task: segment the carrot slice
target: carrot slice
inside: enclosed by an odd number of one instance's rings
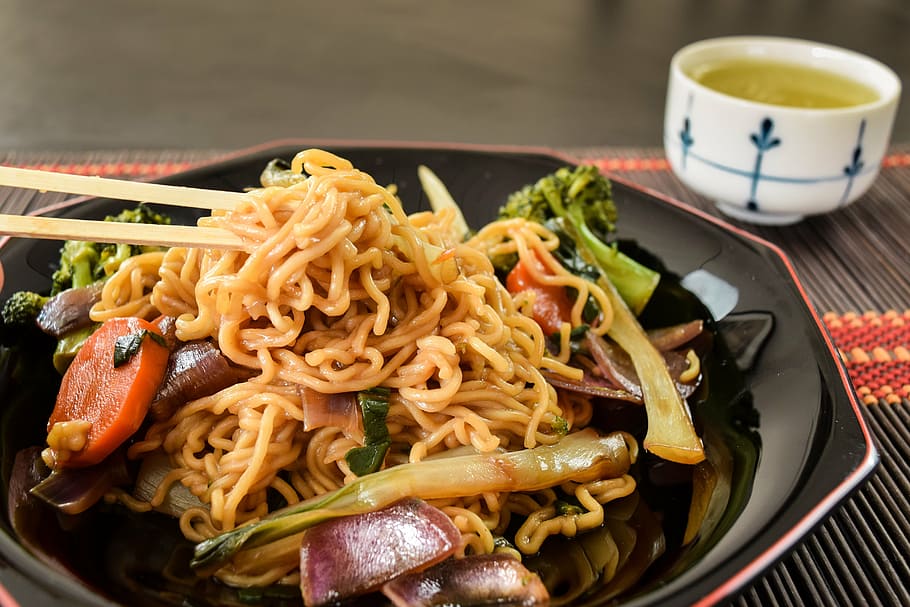
[[[50,458],[55,468],[88,466],[100,462],[138,430],[165,374],[169,350],[149,334],[161,335],[154,324],[138,318],[116,318],[107,321],[90,336],[76,356],[63,378],[54,409],[48,423]],[[115,365],[115,349],[120,340],[138,342],[138,348]]]
[[[512,295],[529,290],[535,293],[534,302],[532,308],[533,317],[542,328],[546,334],[552,334],[559,331],[563,322],[570,320],[572,305],[564,287],[556,285],[548,285],[538,282],[524,261],[520,260],[509,273],[506,278],[506,288]],[[546,272],[541,263],[540,268]]]

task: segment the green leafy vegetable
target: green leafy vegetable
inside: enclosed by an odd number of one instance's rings
[[[659,274],[621,253],[612,241],[615,233],[616,209],[609,181],[593,165],[582,165],[574,168],[564,167],[511,195],[499,213],[501,219],[521,217],[544,225],[556,220],[571,230],[576,244],[583,243],[598,266],[609,278],[633,312],[640,313],[650,298],[659,280]],[[493,260],[500,269],[508,260]]]
[[[390,389],[381,387],[368,390],[357,393],[357,400],[362,412],[364,431],[364,445],[349,450],[345,458],[352,472],[360,476],[378,471],[381,467],[387,452],[391,444],[391,439],[386,422],[389,406]]]
[[[306,180],[309,176],[304,173],[298,173],[291,170],[291,164],[281,158],[276,158],[268,162],[260,176],[260,182],[263,187],[288,187]]]
[[[164,347],[168,347],[165,340],[161,335],[145,329],[139,331],[118,337],[115,342],[113,355],[114,367],[118,367],[124,365],[134,356],[138,353],[141,347],[143,340],[147,337]]]
[[[12,294],[8,300],[4,303],[2,310],[2,319],[5,324],[9,326],[26,326],[34,323],[43,306],[44,306],[50,298],[34,292],[28,291],[20,291]]]
[[[651,343],[635,316],[644,309],[659,281],[659,274],[622,254],[614,244],[608,244],[614,233],[617,216],[609,182],[592,166],[579,166],[574,168],[564,167],[511,195],[500,211],[500,218],[522,217],[545,225],[559,237],[560,245],[554,254],[569,271],[598,283],[608,295],[614,316],[607,335],[628,353],[641,383],[648,421],[648,429],[644,442],[645,448],[667,460],[690,464],[704,460],[703,443],[695,432],[688,407],[679,394],[661,355]]]

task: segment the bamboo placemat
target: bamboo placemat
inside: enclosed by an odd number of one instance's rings
[[[819,311],[843,359],[865,408],[866,418],[881,452],[881,465],[866,484],[774,568],[744,591],[732,604],[744,607],[776,605],[910,605],[910,474],[905,463],[910,457],[910,224],[910,144],[894,145],[873,188],[856,203],[832,214],[810,218],[798,224],[784,227],[758,226],[727,220],[779,246],[791,259],[813,306]],[[85,152],[0,152],[0,164],[83,174],[149,179],[183,170],[221,155],[224,150],[101,151]],[[582,160],[596,163],[603,171],[668,195],[710,213],[717,214],[711,202],[687,189],[669,170],[662,150],[633,148],[588,148],[560,150]],[[27,213],[63,199],[63,194],[26,192],[0,188],[0,210],[10,213]]]

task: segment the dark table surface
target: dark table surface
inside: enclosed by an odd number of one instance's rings
[[[910,3],[905,0],[682,0],[465,1],[357,0],[343,3],[272,0],[232,2],[209,0],[106,1],[102,0],[1,0],[0,15],[0,149],[173,148],[233,148],[285,137],[451,141],[559,146],[619,145],[660,146],[668,63],[674,51],[693,40],[724,35],[753,34],[802,37],[843,46],[877,57],[910,82]],[[910,141],[910,108],[899,112],[894,141]]]

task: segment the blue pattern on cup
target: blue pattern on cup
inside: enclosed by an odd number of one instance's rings
[[[843,171],[847,178],[847,183],[839,204],[841,206],[845,205],[849,195],[855,178],[862,170],[865,164],[862,158],[862,140],[865,132],[866,122],[865,117],[860,124],[857,142],[852,154],[851,163],[844,167]]]
[[[680,140],[682,145],[682,153],[681,162],[683,170],[685,170],[689,150],[694,143],[694,139],[691,134],[691,124],[689,116],[693,101],[693,96],[691,93],[687,100],[687,113],[684,117],[683,122],[683,128],[679,133]]]
[[[764,153],[782,144],[780,138],[771,136],[774,124],[772,119],[767,117],[762,120],[759,132],[750,134],[750,138],[753,144],[757,149],[757,153],[751,179],[749,200],[747,202],[747,208],[752,211],[758,211],[759,207],[758,203],[756,199],[756,194],[759,181],[762,177],[761,170]]]
[[[716,159],[707,158],[693,149],[695,141],[691,120],[692,96],[690,95],[687,110],[682,122],[682,128],[673,134],[665,133],[665,142],[679,148],[680,154],[680,163],[679,170],[685,171],[687,167],[687,160],[691,159],[721,172],[742,177],[749,181],[749,197],[745,208],[752,212],[761,213],[760,205],[757,199],[758,182],[778,183],[807,186],[819,183],[842,181],[846,183],[838,206],[846,205],[856,178],[876,170],[876,166],[870,165],[863,156],[863,143],[867,122],[865,118],[861,120],[856,143],[853,148],[849,163],[836,172],[810,176],[786,176],[762,173],[763,156],[766,152],[781,145],[782,140],[774,134],[774,120],[767,116],[761,121],[758,131],[750,134],[750,141],[757,151],[752,169],[741,168],[729,165]]]
[[[684,126],[679,134],[682,145],[682,167],[685,171],[689,148],[695,143],[690,131],[690,120],[687,116],[684,120]]]

